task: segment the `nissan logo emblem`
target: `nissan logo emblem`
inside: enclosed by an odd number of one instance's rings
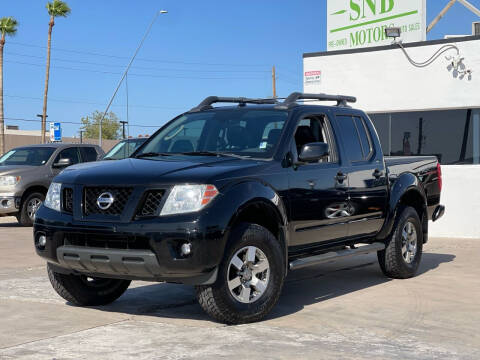
[[[115,200],[113,196],[110,192],[105,192],[101,194],[100,194],[98,198],[97,197],[97,202],[96,202],[99,209],[104,210],[106,210],[110,208],[114,201]]]

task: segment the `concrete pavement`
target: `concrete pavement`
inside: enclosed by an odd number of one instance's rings
[[[211,321],[202,311],[196,301],[191,286],[134,282],[124,296],[110,306],[91,308],[80,308],[72,306],[56,295],[47,279],[44,262],[34,254],[31,229],[16,226],[11,218],[0,218],[0,359],[205,359],[226,358],[279,359],[478,359],[480,352],[480,271],[479,266],[480,240],[431,239],[426,246],[419,275],[410,280],[389,280],[381,274],[374,254],[302,270],[289,274],[279,303],[270,316],[261,323],[237,326],[226,326]]]

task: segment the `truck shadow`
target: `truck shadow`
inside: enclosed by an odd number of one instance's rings
[[[0,223],[0,228],[4,227],[5,228],[9,228],[22,227],[15,219],[15,222],[4,222]]]
[[[279,302],[266,319],[272,319],[293,314],[302,310],[307,306],[376,286],[392,281],[384,276],[379,267],[375,253],[365,256],[303,269],[290,273],[286,280]],[[194,288],[190,286],[162,283],[145,285],[141,282],[135,282],[129,290],[118,300],[111,305],[94,308],[103,311],[114,312],[153,317],[212,321],[204,312],[196,301]],[[455,260],[455,255],[447,254],[424,253],[418,275],[420,277],[445,263]]]

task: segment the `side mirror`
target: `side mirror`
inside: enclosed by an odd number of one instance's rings
[[[306,163],[310,163],[317,162],[323,159],[329,155],[329,147],[327,143],[319,142],[309,143],[304,145],[298,157],[299,161]]]
[[[72,165],[72,163],[71,159],[67,158],[63,158],[58,161],[58,162],[53,164],[53,168],[65,168],[71,165]]]

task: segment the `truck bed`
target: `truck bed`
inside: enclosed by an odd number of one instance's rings
[[[416,176],[427,197],[427,202],[429,217],[431,220],[432,213],[436,206],[440,204],[441,180],[441,172],[437,157],[435,156],[384,156],[385,163],[389,173],[390,185],[394,186],[396,179],[403,174],[410,173]]]

